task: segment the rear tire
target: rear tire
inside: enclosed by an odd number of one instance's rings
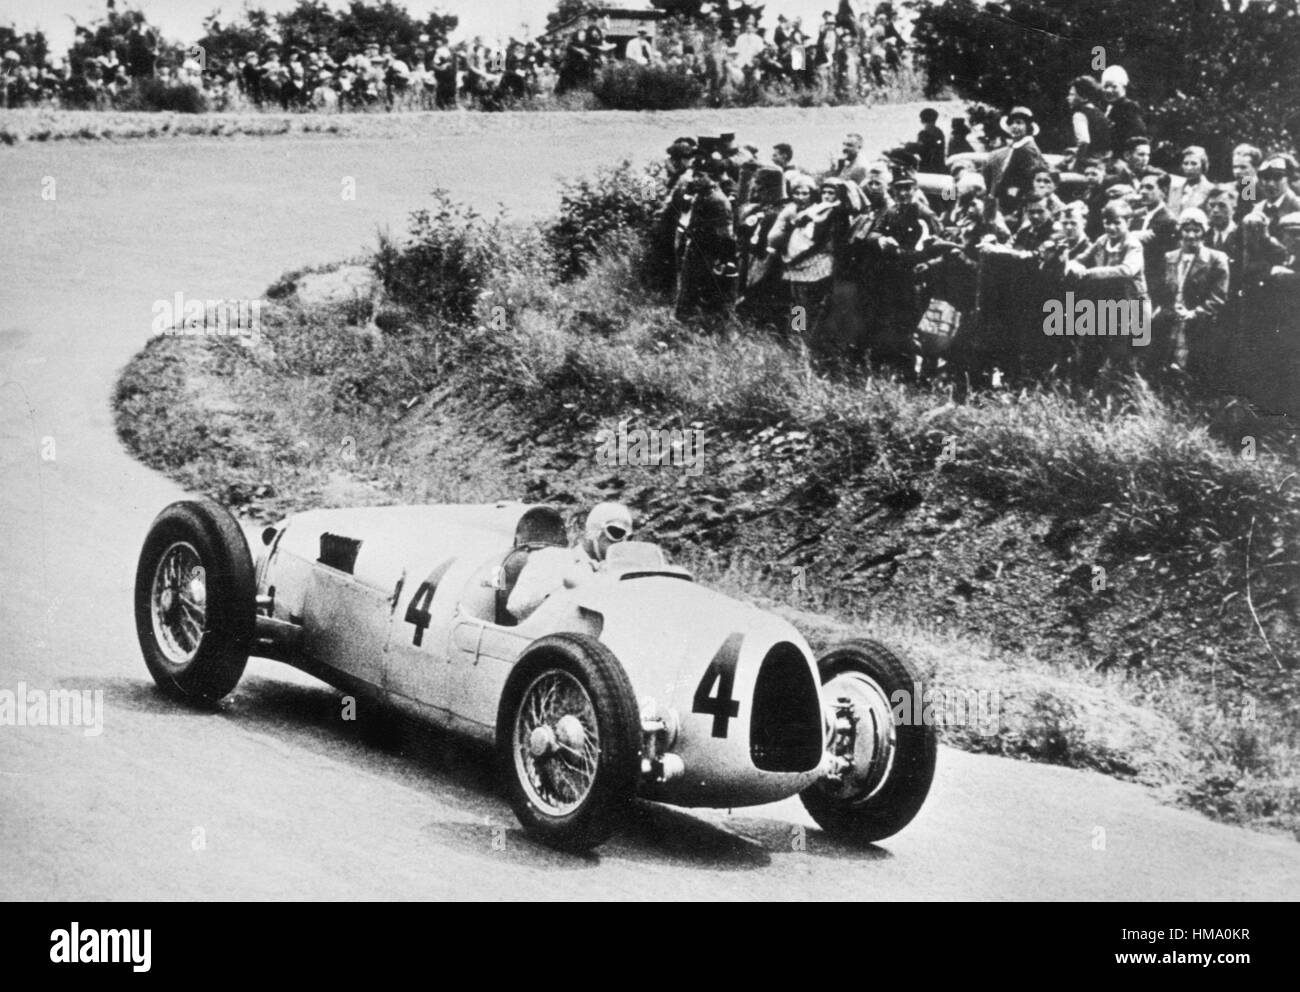
[[[211,500],[178,501],[166,507],[153,522],[144,543],[137,566],[134,600],[137,633],[146,665],[161,690],[169,696],[192,703],[212,704],[228,694],[242,676],[254,637],[256,585],[255,573],[247,542],[238,524],[226,510]]]
[[[922,682],[910,664],[879,643],[868,640],[852,640],[836,647],[818,660],[824,706],[834,705],[836,697],[847,693],[854,698],[859,719],[857,734],[878,734],[878,745],[872,748],[870,768],[858,769],[863,778],[837,786],[820,781],[802,792],[800,798],[810,815],[827,833],[868,844],[894,835],[909,823],[919,811],[930,789],[936,761],[936,736],[932,726],[893,719],[891,704],[899,690],[905,692],[909,701]]]
[[[640,719],[631,683],[617,658],[602,643],[584,634],[556,634],[537,639],[521,656],[504,691],[496,724],[499,758],[512,809],[528,833],[545,844],[565,850],[585,851],[605,841],[621,822],[636,794],[640,770]]]

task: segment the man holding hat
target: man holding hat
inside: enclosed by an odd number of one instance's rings
[[[1032,110],[1023,106],[1016,106],[1000,120],[1001,129],[1012,139],[1007,145],[992,152],[984,166],[983,173],[986,187],[991,195],[990,204],[995,202],[1005,216],[1019,210],[1024,200],[1033,190],[1033,178],[1036,172],[1047,167],[1046,162],[1034,139],[1039,131]]]

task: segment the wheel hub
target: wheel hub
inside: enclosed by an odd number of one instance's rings
[[[553,753],[556,748],[557,740],[555,732],[548,726],[540,726],[533,729],[530,733],[528,745],[530,754],[535,758],[545,757]]]

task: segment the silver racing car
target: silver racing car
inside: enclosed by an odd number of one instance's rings
[[[867,843],[894,835],[916,816],[930,787],[937,753],[933,727],[898,718],[897,693],[913,694],[921,681],[908,663],[878,643],[852,640],[816,658],[802,636],[784,619],[702,587],[649,543],[627,541],[611,546],[600,572],[554,591],[521,623],[504,606],[530,553],[569,542],[561,512],[544,504],[430,505],[309,511],[249,534],[217,503],[200,500],[172,503],[154,520],[139,557],[134,596],[136,625],[146,664],[161,690],[182,700],[211,704],[234,690],[250,655],[282,660],[350,693],[377,699],[407,715],[495,746],[511,805],[528,833],[555,847],[586,850],[605,841],[636,797],[686,807],[736,807],[770,802],[798,793],[814,820],[830,833]]]

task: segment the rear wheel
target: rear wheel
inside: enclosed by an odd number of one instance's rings
[[[226,510],[210,500],[173,502],[154,521],[145,540],[137,566],[134,600],[137,633],[146,664],[159,687],[171,697],[199,703],[213,703],[233,690],[245,668],[254,633],[256,580],[248,545],[239,526]]]
[[[801,792],[801,800],[811,816],[826,832],[863,842],[875,842],[897,833],[915,817],[927,796],[934,773],[937,745],[933,728],[920,722],[894,720],[893,707],[898,692],[906,693],[908,715],[921,708],[911,706],[912,694],[920,690],[921,680],[910,664],[879,643],[856,639],[834,648],[818,660],[823,706],[830,712],[844,698],[852,704],[856,722],[851,767],[839,782],[822,781]]]
[[[635,796],[639,776],[640,720],[631,684],[615,656],[596,639],[580,634],[557,634],[538,639],[520,658],[503,695],[498,718],[498,748],[512,808],[527,831],[542,842],[561,849],[586,850],[604,842],[615,829]]]

